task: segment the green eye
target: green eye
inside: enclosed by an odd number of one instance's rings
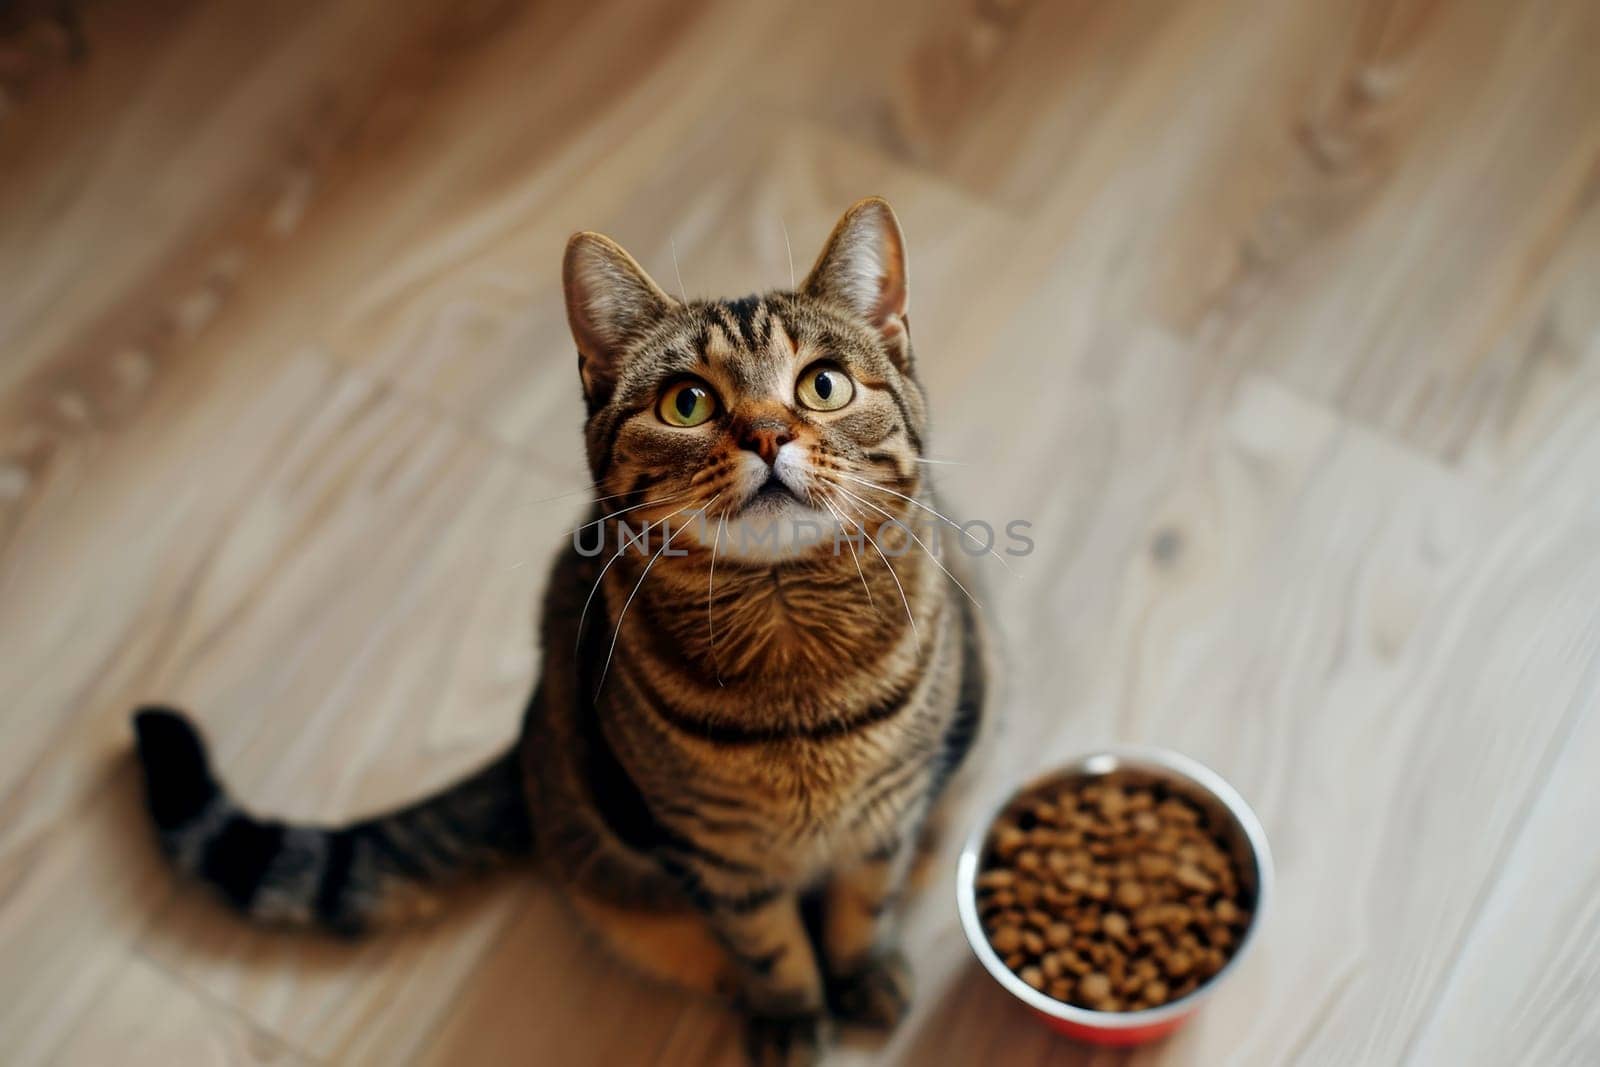
[[[659,417],[668,424],[679,427],[692,427],[705,423],[716,413],[717,405],[715,397],[708,386],[697,379],[684,379],[671,384],[662,392],[657,408]]]
[[[800,402],[806,407],[820,411],[832,411],[843,407],[853,398],[854,384],[848,375],[838,366],[828,363],[820,363],[808,368],[797,381],[796,391]]]

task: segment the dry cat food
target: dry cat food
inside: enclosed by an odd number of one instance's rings
[[[1011,802],[989,833],[977,889],[978,910],[990,943],[1007,967],[1025,983],[1056,1000],[1099,1012],[1148,1010],[1184,996],[1221,970],[1238,946],[1250,921],[1249,901],[1229,850],[1215,835],[1202,808],[1160,784],[1114,775],[1040,786]]]

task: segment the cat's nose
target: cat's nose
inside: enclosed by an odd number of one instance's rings
[[[738,437],[739,446],[743,449],[755,452],[770,466],[774,465],[779,450],[783,445],[793,440],[793,436],[788,427],[782,424],[768,421],[757,421],[749,424],[742,428]]]

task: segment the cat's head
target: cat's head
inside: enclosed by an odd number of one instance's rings
[[[800,523],[863,523],[870,530],[903,516],[917,488],[926,414],[925,398],[916,380],[908,328],[906,255],[898,222],[886,201],[872,197],[854,204],[839,221],[800,287],[737,299],[680,301],[670,296],[616,243],[596,233],[577,233],[568,244],[564,266],[565,296],[587,408],[587,456],[605,512],[627,507],[632,524],[701,512],[714,527],[739,531],[722,545],[733,556],[766,537],[757,524],[775,529],[782,546]],[[713,535],[702,521],[695,536],[705,541]]]

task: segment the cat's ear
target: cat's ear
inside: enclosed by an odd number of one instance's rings
[[[627,344],[677,304],[649,276],[625,250],[604,235],[580,231],[568,241],[563,266],[563,281],[569,325],[579,352],[580,377],[591,411],[606,404],[617,378]]]
[[[842,305],[877,329],[897,362],[903,367],[909,362],[909,342],[906,325],[908,282],[904,242],[898,222],[887,201],[871,196],[854,204],[839,220],[802,287],[805,293]]]

